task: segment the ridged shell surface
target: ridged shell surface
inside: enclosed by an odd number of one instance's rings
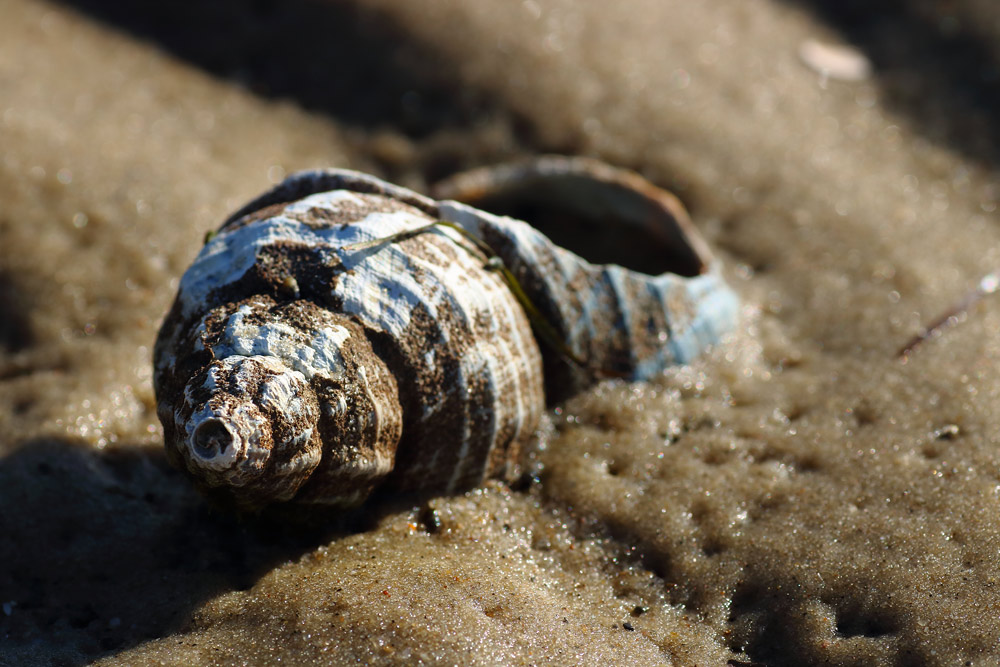
[[[542,158],[526,165],[472,172],[443,185],[441,202],[347,169],[297,173],[232,216],[206,244],[181,280],[178,296],[156,343],[154,380],[168,454],[205,488],[248,509],[289,501],[336,506],[359,505],[377,486],[391,491],[453,493],[505,471],[534,432],[548,400],[559,400],[605,376],[648,381],[671,365],[689,362],[736,324],[738,302],[677,199],[636,175],[587,159]],[[448,199],[489,199],[557,205],[556,220],[568,220],[571,241],[585,218],[623,238],[628,248],[651,245],[656,276],[613,264],[593,264],[559,245],[528,223]]]
[[[245,508],[286,500],[347,505],[358,504],[379,483],[401,490],[450,492],[476,485],[484,476],[497,473],[535,429],[544,405],[541,359],[524,312],[500,277],[485,267],[485,258],[456,231],[438,227],[397,241],[370,246],[365,243],[429,225],[432,203],[408,192],[410,203],[373,179],[358,178],[373,187],[329,189],[330,182],[310,185],[309,176],[293,180],[232,218],[205,246],[182,279],[176,301],[163,326],[156,348],[155,377],[159,410],[169,454],[206,486],[226,489]]]

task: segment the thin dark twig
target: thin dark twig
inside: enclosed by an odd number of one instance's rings
[[[946,327],[956,325],[962,316],[977,302],[984,297],[997,291],[1000,287],[1000,272],[992,272],[981,279],[975,289],[970,292],[957,304],[941,315],[910,340],[898,351],[897,356],[905,362],[912,351],[925,340],[938,334],[938,332]]]

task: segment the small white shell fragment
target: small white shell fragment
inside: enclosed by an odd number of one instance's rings
[[[824,78],[848,82],[859,82],[869,79],[872,73],[872,65],[870,60],[861,52],[853,47],[841,44],[824,43],[814,39],[808,39],[800,45],[798,52],[799,57],[806,66],[818,73]]]

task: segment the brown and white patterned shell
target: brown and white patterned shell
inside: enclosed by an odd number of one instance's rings
[[[205,247],[182,279],[178,297],[163,326],[156,350],[156,384],[169,455],[209,487],[228,487],[241,505],[252,507],[285,500],[355,505],[388,476],[400,490],[453,490],[467,488],[500,471],[512,453],[534,431],[544,405],[541,360],[525,314],[499,276],[485,267],[484,258],[453,230],[441,228],[384,246],[358,250],[343,248],[434,222],[426,212],[386,193],[350,191],[346,182],[341,190],[315,192],[289,203],[272,204],[228,222]]]
[[[289,501],[337,506],[359,505],[377,486],[407,492],[456,492],[504,471],[536,428],[546,404],[541,351],[521,301],[469,236],[484,241],[503,261],[571,354],[622,377],[645,379],[673,363],[685,363],[733,325],[737,303],[685,218],[664,214],[664,202],[650,203],[649,193],[636,194],[635,176],[617,170],[599,171],[591,161],[544,162],[495,181],[495,192],[536,179],[585,202],[583,212],[605,205],[590,195],[579,196],[579,185],[589,183],[614,196],[613,206],[635,207],[637,200],[661,212],[650,218],[662,228],[689,277],[668,273],[652,276],[614,266],[596,266],[559,247],[525,222],[489,214],[453,201],[436,201],[355,171],[331,170],[299,173],[235,214],[206,244],[182,279],[178,294],[156,340],[154,381],[168,455],[204,486],[248,509]],[[594,374],[569,365],[561,354],[546,353],[550,395],[593,382]],[[447,184],[456,196],[474,196],[482,177]],[[466,231],[430,225],[448,220]]]

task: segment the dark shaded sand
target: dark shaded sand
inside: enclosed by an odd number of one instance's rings
[[[833,3],[726,0],[609,3],[572,0],[476,3],[455,0],[322,2],[125,3],[1,0],[0,13],[0,664],[263,664],[674,664],[989,665],[1000,661],[1000,301],[992,297],[901,364],[896,349],[1000,263],[996,175],[1000,13],[990,1]],[[240,204],[292,170],[319,165],[354,166],[417,188],[462,166],[551,151],[593,155],[640,171],[682,197],[746,303],[743,327],[702,361],[643,387],[609,383],[553,412],[555,435],[535,457],[541,480],[512,490],[498,483],[420,507],[378,504],[318,530],[241,521],[210,509],[164,461],[150,383],[150,350],[158,324],[204,234]],[[825,81],[796,55],[808,39],[858,45],[875,66],[866,82]]]

